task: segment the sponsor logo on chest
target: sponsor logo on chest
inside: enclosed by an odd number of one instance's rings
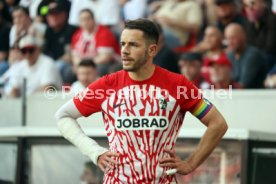
[[[167,128],[168,126],[168,121],[167,117],[161,116],[144,116],[136,117],[133,116],[129,117],[117,117],[115,120],[115,128],[120,131],[127,130],[163,130]]]

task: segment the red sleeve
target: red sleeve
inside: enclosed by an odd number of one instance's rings
[[[104,94],[106,87],[105,78],[101,78],[99,79],[93,83],[90,84],[86,89],[75,96],[73,100],[77,108],[82,115],[86,117],[89,116],[94,113],[101,111],[101,105],[103,101],[105,98],[105,92]]]
[[[180,85],[178,85],[178,90],[177,92],[179,96],[179,100],[181,108],[181,109],[183,112],[190,111],[193,115],[199,119],[203,118],[210,110],[212,108],[212,104],[207,100],[203,98],[201,91],[190,81],[186,79],[186,78],[182,76],[180,79]]]
[[[90,84],[85,90],[81,92],[73,98],[74,103],[81,114],[86,117],[89,116],[94,113],[98,112],[102,110],[102,103],[111,95],[115,92],[116,92],[115,89],[118,85],[118,76],[117,78],[118,73],[114,73],[106,75],[105,76]]]

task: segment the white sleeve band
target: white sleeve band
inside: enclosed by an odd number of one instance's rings
[[[170,169],[165,171],[166,175],[172,175],[177,173],[177,169]]]
[[[58,120],[58,128],[61,133],[64,137],[78,148],[81,152],[83,154],[87,156],[92,160],[95,165],[97,165],[98,157],[104,153],[108,151],[107,149],[102,147],[97,144],[97,142],[90,138],[86,135],[84,133],[79,125],[76,120],[70,117],[65,117]]]

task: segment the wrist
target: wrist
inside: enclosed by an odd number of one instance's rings
[[[103,147],[99,146],[98,148],[97,146],[97,151],[93,152],[90,156],[91,161],[96,165],[98,165],[98,161],[99,157],[108,151],[109,150]]]
[[[196,162],[195,164],[192,158],[190,158],[186,160],[187,163],[190,169],[190,172],[193,172],[197,167]]]

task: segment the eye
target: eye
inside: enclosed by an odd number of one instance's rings
[[[138,44],[136,43],[130,43],[130,46],[137,47],[138,47]]]

